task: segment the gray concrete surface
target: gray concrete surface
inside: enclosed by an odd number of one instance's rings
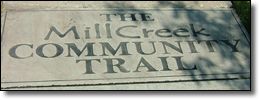
[[[44,9],[48,8],[52,9],[67,8],[227,8],[231,7],[232,3],[229,1],[4,1],[4,7],[7,9],[33,9],[31,8],[38,9]]]
[[[240,79],[238,80],[228,80],[208,81],[203,81],[191,82],[193,81],[187,82],[178,82],[160,83],[156,83],[136,84],[127,84],[109,85],[105,85],[87,86],[71,86],[51,87],[41,87],[21,88],[17,88],[1,89],[4,90],[148,90],[146,89],[153,90],[250,90],[250,79]]]
[[[37,1],[33,2],[15,1],[4,1],[4,10],[1,15],[1,87],[30,86],[42,86],[74,84],[84,84],[142,82],[157,81],[161,83],[124,84],[112,85],[53,87],[29,88],[10,88],[13,89],[29,89],[44,90],[53,89],[58,90],[77,89],[88,89],[93,90],[97,89],[134,90],[141,90],[146,89],[151,90],[166,89],[179,90],[250,90],[250,50],[250,39],[242,26],[241,30],[240,22],[235,13],[230,9],[225,9],[231,6],[231,1],[137,1],[114,1],[98,2],[90,1]],[[68,58],[65,53],[54,59],[47,58],[41,58],[45,55],[53,55],[53,48],[47,48],[43,55],[39,55],[37,46],[50,42],[60,44],[62,47],[67,46],[63,43],[76,43],[80,49],[86,43],[95,41],[93,53],[99,55],[90,57],[84,56],[76,57],[75,53],[71,53],[74,57]],[[108,56],[102,56],[101,45],[97,45],[103,42],[107,42],[114,47],[123,42],[129,42],[128,52],[134,55],[129,55],[121,56],[119,52],[112,56],[107,50]],[[53,34],[46,40],[46,34],[51,30],[51,26],[63,33],[67,31],[71,26],[76,26],[81,40],[76,39],[75,35],[69,34],[63,38]],[[122,13],[149,13],[143,17],[136,15],[137,21],[131,21],[128,16],[126,21],[122,21],[122,16],[110,16],[112,20],[104,16],[100,16],[101,13]],[[109,72],[111,69],[106,59],[115,58],[125,59],[124,66],[130,73],[122,73],[122,70],[114,67],[115,73]],[[182,41],[181,44],[183,52],[181,53],[176,49],[168,49],[169,54],[161,52],[165,51],[158,41],[166,41],[172,43],[177,46],[176,41]],[[137,52],[134,42],[139,42],[143,42],[142,51],[151,51],[151,47],[147,41],[155,41],[156,53],[149,55],[143,55]],[[95,62],[92,64],[95,74],[90,74],[86,68],[86,64],[75,60],[87,58],[103,60],[99,63]],[[190,37],[180,37],[175,35],[169,34],[165,31],[157,31],[164,28],[174,29],[183,28],[188,29],[188,33],[177,33],[181,35],[190,35]],[[136,39],[128,38],[118,34],[119,27],[136,24],[137,28],[122,29],[123,35],[134,36],[141,36],[140,39]],[[183,67],[176,58],[168,58],[168,64],[157,58],[164,56],[182,56]],[[11,47],[21,43],[34,45],[31,49],[28,45],[20,48],[12,53]],[[209,37],[202,35],[198,37],[193,36],[194,32],[193,26],[198,32],[200,28],[202,32],[210,35]],[[190,80],[202,80],[204,79],[214,79],[210,81],[170,82],[163,83],[163,81]],[[199,43],[200,40],[215,40],[218,41],[205,44]],[[153,29],[148,36],[144,35],[144,28]],[[148,66],[152,66],[158,71],[154,72],[147,71]],[[224,79],[241,78],[240,80],[213,80],[220,78]],[[109,8],[131,8],[118,11],[114,9],[106,9]],[[112,37],[108,39],[108,27],[110,27]],[[101,33],[100,38],[97,37],[98,29]],[[164,71],[167,64],[170,70]],[[141,67],[138,73],[133,71],[138,70],[137,66]],[[159,9],[143,9],[141,8],[161,8]],[[171,8],[190,8],[188,9],[173,9]],[[209,9],[194,9],[192,8],[211,8]],[[139,59],[144,57],[148,62]],[[86,33],[86,29],[90,29],[90,33]],[[167,38],[166,35],[171,35],[171,38]],[[30,53],[34,54],[27,59]],[[65,52],[70,52],[64,47]],[[187,69],[195,68],[195,70],[187,70]],[[142,21],[147,18],[149,21]],[[100,24],[100,31],[97,25]],[[196,42],[186,42],[197,40]],[[220,40],[229,40],[224,42]],[[108,22],[111,26],[107,26]],[[19,55],[18,59],[15,55]],[[127,11],[132,9],[134,11]],[[115,64],[117,62],[110,62]],[[197,65],[196,69],[194,64]]]

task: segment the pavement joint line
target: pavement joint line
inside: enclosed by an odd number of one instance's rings
[[[128,78],[128,79],[132,78],[130,79],[137,78],[151,78],[166,77],[174,77],[189,76],[201,76],[205,75],[203,76],[208,75],[220,75],[235,74],[248,74],[251,72],[245,72],[241,73],[228,73],[214,74],[204,74],[190,75],[180,75],[166,76],[157,76],[153,77],[155,76],[145,77],[131,77],[117,78],[105,78],[106,80],[117,79],[123,79]],[[13,82],[1,82],[1,84],[6,83],[25,83],[30,82],[28,83],[33,82],[45,82],[60,81],[78,81],[93,80],[104,80],[104,78],[99,78],[101,79],[81,79],[67,80],[51,80],[37,81],[27,81]]]
[[[64,87],[73,86],[71,87],[76,86],[94,86],[109,85],[119,85],[134,84],[141,84],[146,83],[144,84],[160,83],[167,83],[182,82],[194,82],[199,81],[197,82],[204,81],[212,81],[227,80],[236,80],[251,79],[248,77],[246,78],[242,78],[244,79],[238,78],[225,78],[209,79],[204,79],[188,80],[182,80],[166,81],[168,80],[164,81],[155,81],[139,82],[128,82],[112,83],[107,83],[91,84],[75,84],[59,85],[50,85],[34,86],[21,86],[5,87],[1,87],[1,89],[6,89],[21,88],[37,88],[52,87]]]

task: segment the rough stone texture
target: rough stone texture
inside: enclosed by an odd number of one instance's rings
[[[231,7],[232,3],[229,1],[4,1],[4,7],[10,9],[21,9],[40,8],[38,9],[47,8],[55,9],[58,8],[227,8]]]

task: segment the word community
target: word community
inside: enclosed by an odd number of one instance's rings
[[[79,47],[74,43],[55,44],[57,43],[46,43],[41,45],[25,44],[18,44],[14,46],[9,49],[9,55],[14,58],[19,59],[24,59],[28,58],[33,57],[34,53],[38,56],[44,58],[54,58],[59,56],[64,53],[64,48],[67,48],[67,53],[65,57],[75,57],[74,53],[78,57],[82,56],[86,57],[101,56],[114,56],[117,54],[120,56],[130,56],[136,54],[144,55],[140,59],[134,72],[140,72],[138,69],[141,67],[145,67],[150,72],[159,70],[154,68],[144,57],[146,55],[152,55],[158,52],[165,54],[174,54],[168,50],[173,50],[180,54],[183,54],[182,44],[187,44],[191,53],[199,53],[194,44],[199,45],[205,45],[208,52],[215,52],[214,48],[212,44],[223,44],[230,48],[230,52],[239,52],[237,46],[240,40],[211,40],[177,41],[172,42],[157,40],[159,41],[127,42],[121,42],[117,44],[112,44],[117,46],[116,48],[112,46],[109,42],[90,42],[86,43],[83,47]],[[211,34],[207,33],[202,33],[205,28],[201,28],[198,32],[193,24],[189,24],[190,29],[181,28],[172,30],[168,29],[149,30],[145,28],[142,29],[144,39],[145,38],[149,38],[149,34],[154,34],[159,37],[171,37],[175,36],[180,38],[204,36],[208,37]],[[101,62],[102,59],[106,62],[107,70],[105,73],[118,73],[114,71],[114,67],[117,67],[120,71],[126,73],[131,71],[125,67],[124,64],[126,60],[122,58],[113,58],[109,58],[99,59],[77,59],[75,63],[85,62],[86,71],[85,74],[93,74],[97,73],[92,70],[94,66],[92,65],[93,61],[97,62]],[[109,22],[113,20],[117,15],[121,20],[119,21],[127,21],[126,18],[131,19],[130,21],[152,21],[156,20],[152,18],[152,14],[148,13],[139,13],[140,20],[135,16],[139,14],[100,14],[101,17],[105,16],[105,20]],[[115,34],[123,39],[126,38],[133,38],[140,39],[142,36],[135,36],[122,32],[123,29],[131,29],[134,31],[139,26],[135,25],[125,25],[116,29],[114,32],[115,33],[111,32],[110,24],[106,22],[105,26],[107,35],[106,35],[108,39],[112,39],[115,37],[111,37]],[[155,58],[161,61],[162,67],[161,71],[167,71],[171,70],[167,63],[167,59],[173,58],[176,62],[177,70],[197,70],[198,66],[194,65],[194,67],[190,69],[184,67],[182,63],[183,56],[161,56]],[[73,32],[75,39],[81,39],[75,26],[73,26],[64,33],[63,34],[57,29],[53,26],[51,26],[44,40],[45,41],[49,40],[51,36],[57,35],[61,38],[65,37],[68,34]],[[33,49],[35,51],[26,56],[17,55],[17,48],[24,47],[22,46],[26,46],[28,51]],[[50,46],[56,50],[54,55],[46,55],[43,51],[46,46]],[[101,39],[100,29],[99,24],[96,23],[94,28],[96,33],[95,39]],[[90,27],[86,27],[85,34],[85,39],[91,39]],[[151,47],[150,53],[143,51],[144,45]],[[96,50],[94,50],[95,46],[98,46],[102,48],[100,54],[97,54]],[[135,47],[135,51],[129,52],[129,44],[131,47]],[[163,48],[163,51],[160,51],[155,48]],[[87,50],[87,54],[82,53]],[[121,50],[121,54],[116,53]],[[118,63],[114,64],[116,60]],[[187,33],[191,32],[192,35]],[[62,47],[65,44],[66,47]],[[81,50],[78,48],[83,48]],[[110,53],[106,52],[109,51]]]

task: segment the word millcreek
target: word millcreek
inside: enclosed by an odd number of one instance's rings
[[[181,44],[187,43],[189,47],[190,53],[199,53],[194,45],[197,41],[197,45],[206,45],[209,52],[215,52],[214,47],[213,49],[212,43],[220,44],[220,43],[224,44],[230,48],[231,52],[239,52],[236,47],[240,40],[232,40],[234,41],[226,40],[207,40],[185,41],[176,41],[172,42],[164,41],[159,41],[129,42],[122,42],[118,43],[116,49],[111,46],[109,42],[90,42],[86,43],[84,47],[79,47],[74,43],[63,43],[67,46],[65,47],[55,43],[46,43],[35,47],[33,44],[18,44],[14,46],[9,49],[9,55],[14,58],[20,59],[24,59],[28,58],[33,57],[33,53],[27,56],[16,55],[16,51],[18,47],[25,46],[32,48],[30,49],[35,49],[35,53],[39,56],[43,58],[54,58],[59,56],[64,53],[64,48],[67,48],[67,57],[76,57],[71,54],[72,50],[78,57],[82,56],[86,57],[101,56],[115,56],[120,49],[122,53],[118,56],[129,56],[133,55],[128,51],[129,45],[135,46],[136,53],[133,54],[148,55],[152,55],[157,52],[161,52],[162,54],[171,54],[171,52],[168,52],[169,49],[176,51],[181,54],[183,54],[183,52]],[[154,32],[154,30],[150,30],[143,28],[142,30],[144,39],[149,37],[148,33],[152,34],[153,31],[156,36],[163,38],[164,37],[172,37],[174,36],[182,38],[186,38],[192,36],[188,34],[189,30],[184,28],[174,29],[176,30],[164,29],[159,29]],[[100,14],[101,19],[104,15],[107,22],[111,21],[119,15],[120,21],[127,21],[126,18],[131,19],[131,21],[152,21],[156,20],[152,18],[152,14],[148,13],[140,13],[138,14]],[[122,72],[130,72],[124,64],[126,59],[118,58],[105,58],[103,59],[106,63],[107,67],[106,73],[118,73],[114,71],[114,67],[116,67]],[[112,34],[116,33],[115,34],[123,39],[124,38],[134,38],[138,39],[142,36],[134,36],[121,32],[122,29],[129,28],[133,29],[139,27],[136,25],[127,25],[120,27],[113,32],[111,32],[110,26],[109,22],[105,24],[106,28],[107,38],[109,39],[113,39]],[[181,58],[184,56],[161,56],[156,58],[161,61],[162,67],[162,71],[166,71],[170,70],[166,59],[170,58],[175,59],[177,66],[178,70],[197,70],[197,65],[190,69],[185,68],[182,63]],[[64,33],[63,34],[57,29],[53,26],[52,26],[44,39],[45,41],[49,40],[52,33],[56,33],[56,35],[62,38],[66,36],[69,33],[73,33],[76,40],[81,38],[77,31],[76,26],[73,26]],[[141,67],[146,67],[148,71],[159,71],[153,67],[144,57],[141,57],[138,63],[134,72],[140,72],[138,69]],[[75,61],[77,63],[82,61],[86,63],[86,70],[85,74],[94,74],[92,67],[92,62],[96,61],[100,62],[102,59],[79,59]],[[191,32],[193,37],[204,36],[210,36],[210,34],[202,33],[202,32],[206,28],[202,28],[197,32],[193,24],[189,24]],[[51,46],[56,49],[55,55],[47,56],[43,52],[45,47],[49,45],[53,45]],[[105,38],[101,37],[99,24],[95,24],[96,39]],[[144,43],[148,43],[152,48],[151,52],[143,52]],[[90,27],[86,27],[86,30],[84,30],[85,35],[85,39],[90,39]],[[95,46],[98,46],[102,48],[102,54],[97,54],[94,49]],[[159,51],[155,48],[163,48],[164,51]],[[82,53],[87,49],[87,55]],[[155,44],[160,44],[160,47],[156,47]],[[140,19],[135,16],[139,15]],[[110,51],[110,55],[108,52],[105,51]],[[166,36],[165,33],[169,33]],[[78,48],[84,48],[81,50]],[[116,60],[118,63],[114,63]]]
[[[149,30],[145,28],[142,29],[143,35],[146,38],[150,37],[149,36],[148,32],[149,33],[151,34],[153,32],[159,37],[172,37],[173,35],[179,37],[190,37],[188,29],[182,28],[176,29],[171,31],[170,29],[159,29],[154,32],[155,31],[153,30]],[[67,35],[68,33],[72,31],[74,33],[75,39],[80,39],[80,37],[76,28],[76,26],[73,26],[63,34],[62,34],[53,26],[52,26],[49,31],[47,36],[43,39],[48,40],[50,37],[51,33],[55,32],[59,37],[63,37]],[[135,25],[126,25],[116,29],[115,33],[117,34],[115,35],[125,38],[141,38],[141,36],[133,36],[124,34],[120,31],[123,29],[131,29],[134,31],[136,30],[133,30],[139,26]],[[209,36],[209,34],[202,33],[203,30],[205,30],[205,28],[203,28],[198,31],[196,31],[193,24],[189,24],[191,30],[193,34],[193,36],[197,37],[199,35]],[[130,21],[137,21],[135,14],[129,14],[132,15],[127,17],[124,15],[126,14],[118,14],[120,17],[121,21],[126,21],[126,18],[127,18],[133,19]],[[154,19],[151,19],[150,14],[148,13],[141,13],[141,21],[154,21]],[[105,27],[107,38],[112,38],[110,24],[106,22]],[[98,39],[102,38],[100,32],[100,24],[96,23],[95,25],[96,39]],[[90,27],[86,27],[86,30],[84,30],[85,34],[85,39],[90,39]],[[111,21],[111,19],[110,14],[100,14],[100,16],[105,15],[106,15],[106,19],[107,21]],[[116,16],[117,14],[112,14]]]

